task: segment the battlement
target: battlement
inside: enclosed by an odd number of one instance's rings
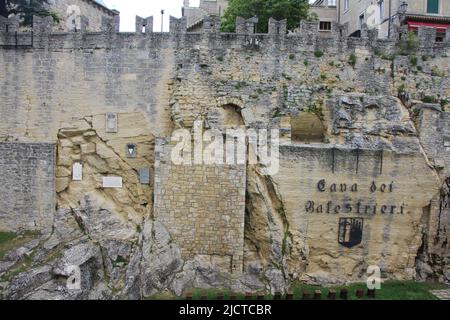
[[[119,22],[116,17],[102,19],[102,32],[87,32],[87,22],[81,16],[79,26],[70,32],[52,32],[53,21],[51,17],[40,17],[34,16],[32,30],[28,32],[19,32],[19,22],[17,17],[7,19],[0,16],[0,47],[6,48],[11,47],[56,48],[60,49],[77,48],[111,48],[124,46],[151,47],[157,46],[164,47],[182,47],[189,48],[200,45],[231,47],[235,48],[239,46],[245,48],[262,49],[269,47],[296,51],[327,50],[334,51],[338,50],[353,49],[357,47],[373,47],[394,48],[401,41],[407,41],[407,31],[402,28],[398,28],[392,40],[378,39],[378,32],[363,25],[360,38],[348,37],[347,26],[336,23],[331,23],[331,29],[326,31],[320,30],[318,22],[301,21],[298,30],[287,32],[287,20],[278,21],[272,18],[268,21],[268,33],[256,33],[256,18],[246,19],[237,16],[235,33],[224,33],[220,31],[220,18],[216,16],[208,16],[203,20],[201,32],[188,32],[185,18],[178,19],[171,16],[169,32],[153,32],[153,16],[145,18],[136,16],[136,28],[134,33],[119,33]],[[442,42],[436,42],[436,29],[428,27],[420,27],[418,33],[419,49],[429,51],[437,51],[450,46],[450,29],[446,30],[446,35]],[[273,42],[284,44],[274,47]]]

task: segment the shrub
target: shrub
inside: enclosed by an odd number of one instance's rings
[[[353,68],[356,64],[357,60],[357,57],[353,52],[350,56],[348,61],[351,66],[352,64]]]
[[[419,45],[419,41],[417,36],[414,32],[410,31],[408,33],[407,39],[400,42],[399,46],[400,48],[400,53],[405,55],[413,53],[418,49]]]
[[[399,96],[405,93],[406,92],[405,87],[405,85],[403,84],[399,86],[398,89],[398,94]]]
[[[322,57],[323,56],[323,52],[319,50],[316,50],[314,53],[314,55],[318,58]]]
[[[381,49],[376,47],[373,51],[375,56],[381,56],[382,54],[382,53]]]
[[[437,103],[437,101],[436,97],[432,96],[429,96],[427,95],[422,98],[422,102],[427,103]]]

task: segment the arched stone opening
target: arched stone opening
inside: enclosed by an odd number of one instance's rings
[[[318,142],[324,142],[325,133],[325,129],[323,124],[319,116],[313,113],[304,112],[299,115],[291,118],[291,137],[292,141],[307,143]]]
[[[212,110],[208,112],[207,119],[208,126],[211,128],[221,129],[232,128],[236,128],[245,125],[241,112],[241,108],[234,104],[226,104]]]

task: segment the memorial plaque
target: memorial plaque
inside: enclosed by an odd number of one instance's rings
[[[117,113],[107,113],[106,116],[106,132],[109,133],[117,133],[118,131],[118,118]]]
[[[82,179],[82,164],[78,162],[77,162],[73,164],[72,171],[72,180],[75,181],[81,181]]]
[[[122,188],[122,177],[103,177],[103,188]]]
[[[126,151],[127,157],[131,158],[135,158],[137,155],[137,148],[136,144],[132,143],[128,143],[126,146]]]
[[[446,151],[450,151],[450,136],[445,136],[444,139],[444,146],[446,149]]]
[[[139,175],[140,183],[143,184],[149,184],[150,182],[150,169],[146,167],[147,168],[143,168],[139,169]]]

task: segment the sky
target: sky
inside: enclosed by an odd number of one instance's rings
[[[181,18],[181,9],[183,5],[183,0],[102,0],[108,8],[120,11],[121,24],[120,29],[121,32],[135,32],[135,16],[138,15],[144,18],[153,15],[154,23],[154,32],[159,32],[161,29],[161,9],[164,9],[164,24],[163,31],[168,32],[169,30],[169,16],[171,15],[177,18]],[[199,0],[190,0],[190,6],[198,6]]]
[[[153,15],[154,23],[154,32],[159,32],[161,29],[161,9],[165,10],[163,21],[164,21],[163,32],[169,32],[169,16],[171,15],[177,18],[181,18],[181,9],[183,5],[183,0],[103,0],[107,7],[120,11],[121,24],[120,29],[121,32],[135,32],[135,16],[138,15],[144,18]],[[200,0],[190,0],[190,6],[198,6]],[[314,0],[310,0],[311,3]]]

